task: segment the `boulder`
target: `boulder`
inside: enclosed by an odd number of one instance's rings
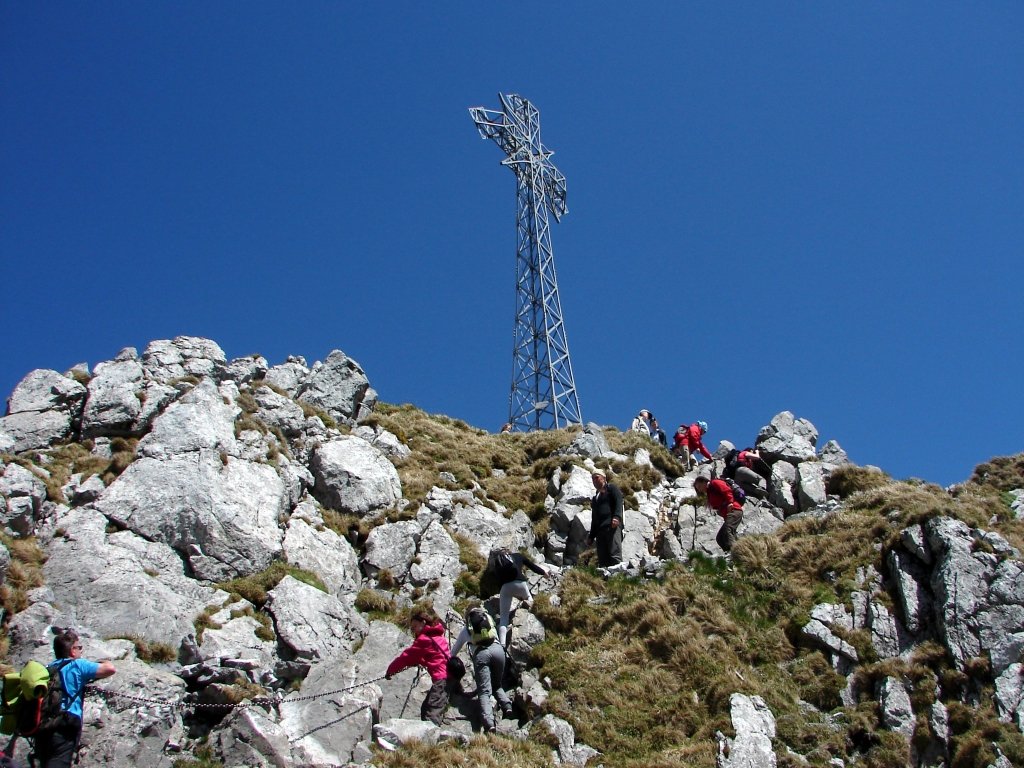
[[[376,578],[384,570],[400,583],[405,582],[409,574],[409,569],[415,556],[421,534],[420,524],[415,521],[408,520],[383,524],[372,529],[365,543],[365,554],[362,564],[367,575]]]
[[[611,457],[618,457],[619,455],[610,450],[603,429],[597,424],[591,422],[586,424],[581,433],[575,437],[569,445],[555,452],[560,455],[579,456],[590,458]]]
[[[285,363],[271,367],[264,376],[267,383],[291,397],[295,397],[300,387],[305,381],[310,373],[305,360],[302,356],[289,356]]]
[[[49,556],[44,566],[45,579],[57,605],[74,606],[76,623],[85,624],[106,637],[137,636],[153,642],[168,643],[176,647],[185,636],[194,632],[193,619],[207,605],[227,597],[224,593],[201,584],[185,574],[181,558],[165,544],[147,540],[129,531],[107,532],[107,520],[97,511],[84,508],[61,513],[56,520],[56,531],[47,546]]]
[[[315,479],[315,493],[324,506],[344,512],[361,515],[394,505],[402,495],[401,483],[396,469],[379,450],[360,438],[342,435],[316,448],[311,456],[310,467]]]
[[[240,410],[230,395],[220,392],[212,380],[204,380],[172,404],[153,422],[152,429],[137,445],[138,455],[159,458],[164,458],[205,449],[237,456],[239,451],[234,432],[234,422]]]
[[[350,657],[354,643],[361,641],[368,631],[368,625],[355,610],[338,599],[308,584],[287,575],[268,595],[267,609],[273,616],[278,638],[300,659],[317,661],[331,659],[335,662]]]
[[[112,483],[95,503],[97,509],[114,521],[151,541],[166,543],[186,558],[197,577],[215,582],[263,571],[281,552],[282,532],[277,521],[286,510],[284,484],[272,466],[236,459],[224,460],[218,452],[204,450],[171,456],[164,460],[146,457],[136,460]]]
[[[797,419],[791,412],[785,411],[775,416],[768,425],[760,429],[755,446],[770,464],[781,460],[795,465],[801,462],[816,458],[815,448],[818,432],[814,425],[804,419]]]
[[[6,435],[4,442],[7,451],[16,452],[48,447],[56,442],[66,439],[79,424],[87,390],[82,384],[53,370],[37,369],[26,375],[16,386],[8,402],[8,414],[0,419],[0,434]]]
[[[323,582],[331,595],[347,601],[358,590],[360,581],[358,555],[347,540],[328,528],[318,528],[293,514],[289,521],[283,544],[284,556],[289,563],[317,574]]]
[[[210,377],[217,381],[223,380],[228,365],[224,352],[214,341],[204,338],[185,336],[179,336],[171,340],[156,340],[151,342],[143,353],[142,362],[146,378],[164,384],[170,384],[186,377]]]
[[[298,388],[295,396],[297,400],[307,403],[326,412],[339,422],[353,423],[372,412],[377,400],[376,392],[370,387],[367,377],[359,364],[340,351],[335,350],[321,363],[315,365],[306,379]]]
[[[87,438],[99,436],[126,435],[132,434],[142,411],[143,367],[136,358],[97,363],[94,375],[88,385],[88,393],[82,418],[82,436]]]
[[[776,734],[776,725],[774,715],[760,696],[751,696],[735,693],[730,696],[730,713],[735,737],[729,741],[728,756],[719,764],[724,768],[770,768],[778,763],[771,743]]]

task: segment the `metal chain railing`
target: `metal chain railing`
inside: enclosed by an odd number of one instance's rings
[[[109,702],[120,700],[131,702],[125,709],[147,706],[163,707],[172,710],[190,711],[236,709],[242,709],[255,706],[269,706],[276,707],[283,703],[296,703],[314,700],[348,692],[364,686],[384,680],[384,675],[380,677],[354,684],[350,686],[316,694],[285,699],[280,693],[269,697],[258,697],[234,703],[219,703],[187,702],[180,700],[173,701],[152,699],[90,685],[85,690],[85,696],[98,696]]]

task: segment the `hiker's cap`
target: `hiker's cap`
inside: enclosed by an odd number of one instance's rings
[[[595,468],[591,473],[592,476],[599,476],[607,478],[605,470],[599,468]]]

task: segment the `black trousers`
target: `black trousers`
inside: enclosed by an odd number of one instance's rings
[[[80,738],[82,727],[81,720],[72,715],[66,715],[67,723],[46,736],[37,737],[35,743],[35,753],[38,764],[42,768],[71,768]]]

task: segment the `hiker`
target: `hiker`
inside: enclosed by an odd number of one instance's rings
[[[492,571],[500,583],[498,638],[501,645],[506,647],[507,630],[509,622],[513,596],[529,604],[532,597],[523,570],[524,566],[544,577],[548,575],[548,571],[523,554],[502,549],[491,550],[488,560],[488,570]]]
[[[55,629],[56,635],[53,641],[53,649],[56,660],[47,667],[50,675],[59,674],[64,691],[60,709],[67,714],[63,725],[35,739],[35,755],[42,768],[70,768],[77,752],[82,730],[82,702],[85,686],[95,680],[107,678],[115,674],[116,669],[110,660],[95,662],[82,658],[83,645],[77,633],[70,629],[59,630]]]
[[[507,434],[512,433],[513,427],[512,423],[505,423],[501,429],[499,434]]]
[[[651,432],[649,424],[650,417],[650,412],[643,408],[633,420],[629,431],[637,432],[649,437],[651,436]]]
[[[738,527],[743,518],[742,503],[735,498],[731,488],[725,480],[716,478],[710,481],[706,475],[699,475],[694,482],[694,489],[701,495],[706,495],[708,506],[716,512],[724,521],[716,536],[716,542],[728,554],[738,537]]]
[[[436,725],[440,725],[448,704],[447,669],[447,661],[451,655],[445,633],[445,627],[431,608],[421,608],[414,611],[410,619],[410,628],[415,637],[412,644],[398,655],[389,665],[384,676],[390,680],[395,674],[409,667],[418,666],[426,669],[433,682],[422,703],[420,715],[421,720],[432,722]]]
[[[505,649],[497,640],[497,635],[492,617],[481,605],[475,605],[467,609],[465,616],[465,627],[460,631],[453,648],[453,656],[457,655],[468,640],[470,644],[470,654],[473,664],[482,729],[486,733],[495,733],[496,725],[491,697],[495,697],[505,719],[514,717],[512,703],[502,686],[504,676],[506,656]]]
[[[591,500],[592,520],[587,544],[596,544],[599,567],[609,567],[619,565],[622,559],[623,516],[624,516],[622,491],[616,485],[608,482],[606,472],[599,468],[593,470],[591,474],[596,493]]]
[[[707,433],[708,426],[705,421],[699,421],[688,426],[681,424],[674,437],[673,453],[681,460],[688,471],[698,461],[695,454],[698,452],[709,460],[713,457],[702,442],[702,436]]]
[[[733,478],[746,494],[761,499],[767,498],[770,486],[771,469],[756,450],[749,448],[738,451],[734,449],[726,455],[723,476]]]
[[[655,416],[651,413],[649,423],[651,438],[662,445],[663,447],[667,447],[667,441],[665,432],[661,429]]]

